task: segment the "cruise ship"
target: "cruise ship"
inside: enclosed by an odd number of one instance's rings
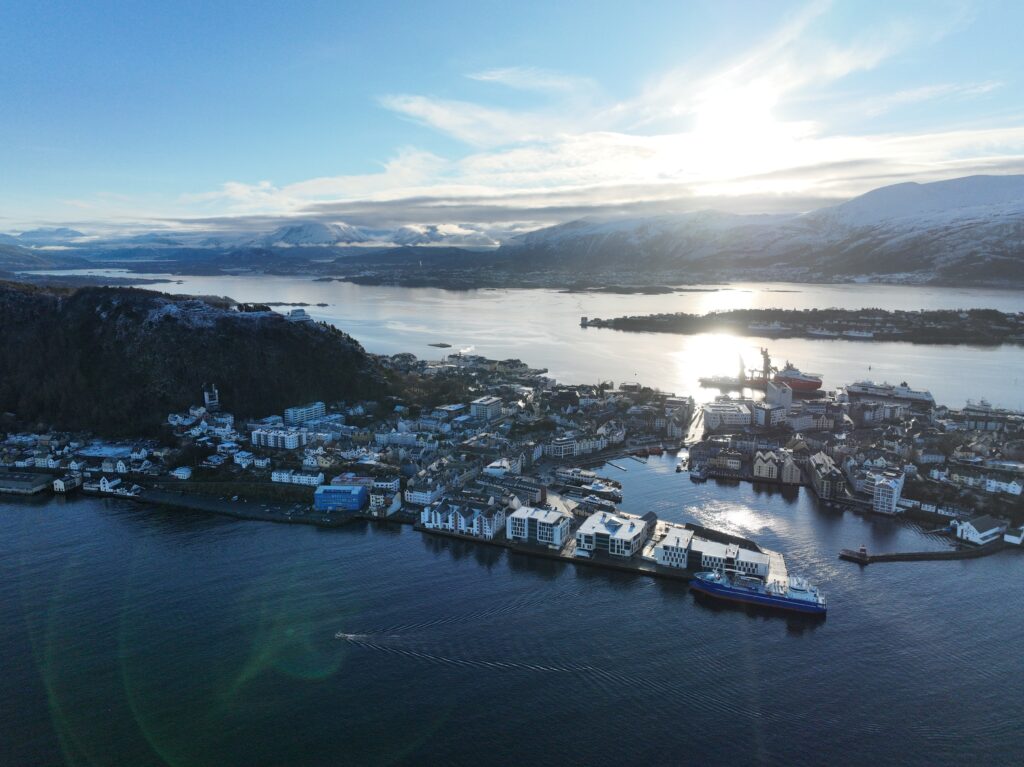
[[[930,392],[925,390],[913,390],[904,382],[897,386],[886,383],[878,384],[871,381],[860,381],[847,386],[846,391],[849,396],[864,397],[923,403],[933,407],[935,403],[934,398]]]
[[[767,607],[815,615],[824,615],[826,611],[826,600],[817,587],[798,577],[788,577],[787,582],[771,581],[767,583],[758,577],[727,571],[718,570],[697,573],[690,585],[691,589],[718,599],[760,605]]]

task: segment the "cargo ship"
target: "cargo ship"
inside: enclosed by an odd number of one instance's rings
[[[773,380],[778,383],[785,383],[795,392],[801,392],[805,393],[818,391],[822,385],[822,379],[820,375],[812,373],[804,373],[787,361],[785,367],[778,371],[775,375]]]
[[[689,586],[696,591],[718,599],[759,605],[772,608],[815,615],[824,615],[826,611],[826,600],[817,587],[798,577],[788,577],[785,582],[771,581],[767,583],[759,577],[728,571],[717,570],[697,573]]]

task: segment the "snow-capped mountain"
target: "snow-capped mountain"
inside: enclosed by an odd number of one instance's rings
[[[253,262],[255,252],[277,261],[305,261],[312,257],[307,250],[336,249],[336,253],[371,258],[395,248],[462,248],[470,259],[459,268],[471,268],[477,251],[498,249],[491,255],[511,269],[561,271],[636,277],[657,273],[669,278],[718,278],[827,279],[877,275],[922,282],[935,281],[1024,285],[1024,175],[1012,176],[976,176],[925,184],[907,183],[879,188],[843,203],[800,214],[745,215],[709,210],[646,217],[571,221],[508,238],[508,231],[467,223],[409,224],[395,228],[369,228],[336,221],[289,220],[276,228],[261,231],[162,231],[101,238],[65,228],[43,229],[0,237],[0,242],[36,250],[55,247],[94,255],[117,251],[127,258],[152,257],[157,250],[193,264],[228,255],[241,262]]]
[[[977,176],[927,184],[910,183],[881,188],[841,204],[804,214],[759,216],[703,211],[638,219],[606,221],[575,221],[518,236],[502,250],[518,257],[524,266],[621,270],[654,269],[737,274],[746,269],[772,270],[825,276],[911,273],[921,279],[1013,280],[1024,284],[1024,176]]]
[[[269,234],[259,239],[259,243],[266,247],[327,246],[367,242],[368,236],[356,227],[342,223],[323,223],[316,221],[307,221],[280,227]]]
[[[70,244],[85,237],[82,232],[65,227],[46,227],[21,232],[17,235],[4,234],[0,236],[0,241],[9,244],[15,244],[25,247],[39,247],[65,245]]]
[[[404,246],[432,245],[439,244],[450,246],[473,248],[494,248],[499,245],[499,241],[480,229],[456,225],[407,225],[400,228],[389,235],[394,244]]]

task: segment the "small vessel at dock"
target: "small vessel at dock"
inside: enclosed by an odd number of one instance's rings
[[[826,613],[826,600],[817,588],[802,578],[792,576],[783,581],[775,580],[767,582],[758,577],[730,571],[717,570],[697,573],[689,588],[717,599],[753,604],[807,614],[822,615]]]

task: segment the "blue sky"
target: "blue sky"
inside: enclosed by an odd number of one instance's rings
[[[0,14],[0,231],[64,222],[86,229],[254,225],[286,215],[391,227],[405,223],[519,229],[591,213],[656,212],[708,207],[749,211],[806,209],[892,182],[1024,171],[1024,2],[742,2],[555,3],[441,2],[433,3],[27,2],[6,0]]]

